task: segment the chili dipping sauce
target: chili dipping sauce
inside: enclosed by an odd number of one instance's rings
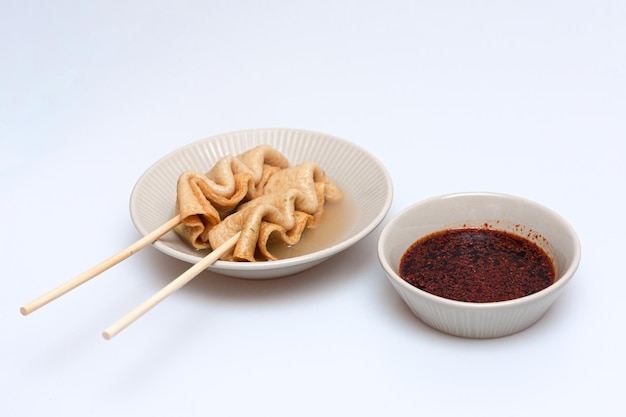
[[[555,269],[551,259],[544,250],[530,240],[505,231],[483,228],[459,228],[439,231],[426,236],[413,243],[404,254],[400,261],[399,274],[405,281],[418,288],[438,296],[459,301],[480,303],[504,301],[523,297],[539,291],[551,285],[555,278]]]

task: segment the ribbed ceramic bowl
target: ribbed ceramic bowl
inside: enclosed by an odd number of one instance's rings
[[[431,198],[408,207],[395,216],[382,230],[378,244],[378,257],[386,276],[413,313],[426,324],[445,333],[470,338],[493,338],[512,334],[527,328],[537,322],[546,312],[562,292],[574,274],[580,262],[581,250],[579,239],[571,226],[557,213],[537,203],[515,196],[492,193],[458,193]],[[398,273],[401,257],[413,242],[433,232],[463,225],[478,226],[486,223],[492,228],[504,230],[524,236],[534,236],[533,240],[548,253],[556,267],[556,279],[552,285],[536,293],[514,300],[486,303],[476,303],[456,301],[440,297],[414,287],[401,278]]]
[[[392,182],[384,166],[371,154],[350,142],[327,134],[295,129],[256,129],[225,134],[204,139],[181,148],[159,160],[142,175],[133,189],[130,202],[131,217],[138,231],[144,236],[174,216],[177,178],[185,171],[208,172],[220,158],[229,154],[237,155],[257,145],[268,144],[283,153],[292,165],[308,161],[318,162],[331,179],[342,189],[352,211],[345,217],[348,224],[342,225],[342,232],[324,247],[303,255],[274,261],[248,263],[240,262],[217,261],[207,269],[226,275],[252,279],[273,278],[293,274],[314,266],[350,247],[366,236],[383,220],[392,202]],[[197,251],[180,238],[175,232],[170,232],[153,244],[157,249],[175,258],[192,263],[198,262],[207,252]]]

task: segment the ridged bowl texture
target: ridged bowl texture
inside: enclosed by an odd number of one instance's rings
[[[494,193],[472,192],[445,195],[424,200],[406,208],[391,219],[381,232],[378,243],[378,257],[387,278],[415,316],[428,325],[445,333],[470,338],[491,338],[509,335],[525,329],[537,322],[549,309],[573,276],[580,262],[581,252],[580,242],[573,228],[557,213],[537,203],[516,196]],[[443,230],[465,224],[478,226],[486,222],[495,228],[525,236],[529,234],[541,236],[540,241],[548,246],[544,248],[552,259],[556,270],[555,282],[543,290],[521,298],[507,301],[484,303],[461,302],[437,296],[412,286],[400,277],[398,271],[401,258],[410,245],[420,238],[438,230]]]

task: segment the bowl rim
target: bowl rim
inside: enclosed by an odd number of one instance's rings
[[[232,136],[245,136],[253,133],[284,132],[312,135],[336,142],[340,142],[367,157],[378,167],[383,175],[385,185],[384,190],[386,194],[380,210],[363,228],[348,238],[343,239],[328,247],[310,253],[289,258],[263,262],[237,262],[218,260],[206,269],[218,271],[238,271],[242,272],[255,271],[265,271],[292,267],[326,259],[350,247],[368,235],[380,224],[387,215],[392,204],[394,192],[392,180],[388,170],[373,153],[352,142],[334,135],[312,130],[295,128],[275,128],[267,127],[238,130],[212,135],[186,144],[172,150],[151,164],[140,176],[132,189],[129,204],[133,223],[138,231],[143,235],[150,232],[145,230],[138,224],[133,203],[144,178],[155,171],[167,160],[178,154],[211,141],[217,141],[221,138]],[[162,252],[170,256],[193,264],[198,262],[203,258],[179,251],[157,239],[152,245]]]
[[[395,214],[382,230],[379,236],[377,251],[379,261],[389,278],[397,284],[401,285],[403,289],[432,302],[447,305],[453,308],[460,308],[472,310],[490,310],[513,307],[533,302],[535,300],[546,298],[561,291],[574,275],[580,263],[582,249],[579,237],[569,222],[559,214],[553,210],[532,200],[511,194],[495,192],[475,191],[473,192],[459,192],[444,194],[427,198],[412,204]],[[573,250],[571,262],[556,281],[547,287],[532,294],[509,300],[482,303],[453,300],[433,294],[418,288],[405,281],[390,264],[385,255],[385,246],[389,239],[393,226],[402,218],[419,206],[451,198],[461,198],[470,196],[485,196],[517,200],[522,203],[536,207],[551,214],[567,232],[573,243]]]

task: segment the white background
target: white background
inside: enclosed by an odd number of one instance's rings
[[[624,249],[626,102],[626,3],[622,1],[255,1],[2,1],[0,15],[0,213],[3,223],[0,305],[0,416],[131,416],[511,415],[624,415],[626,281],[623,268]],[[380,228],[350,250],[307,272],[279,280],[248,281],[204,273],[109,342],[100,332],[190,266],[149,248],[28,317],[20,316],[19,307],[138,239],[128,213],[128,199],[135,181],[157,159],[185,144],[221,133],[259,127],[302,128],[336,135],[360,145],[378,157],[393,177],[395,194],[389,217],[412,203],[435,195],[459,191],[495,191],[519,195],[539,202],[561,213],[577,230],[584,248],[581,266],[561,298],[538,324],[516,335],[492,340],[461,339],[434,331],[413,317],[387,282],[374,254]]]

